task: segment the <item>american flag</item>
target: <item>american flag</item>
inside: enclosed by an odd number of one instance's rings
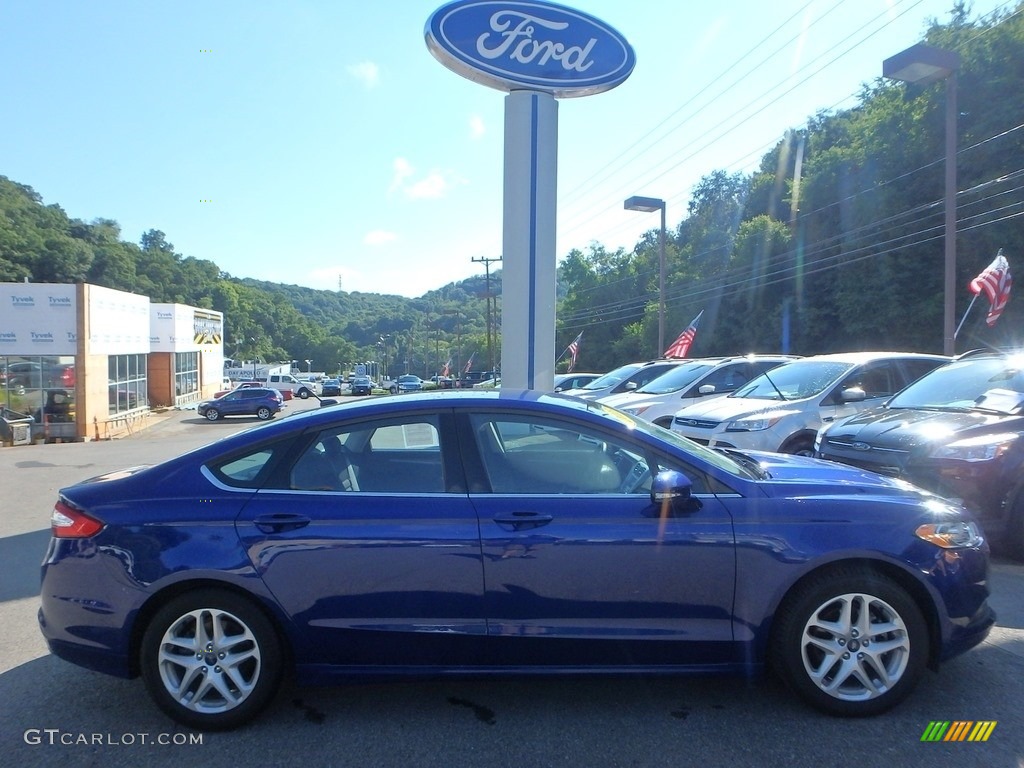
[[[696,334],[698,324],[703,313],[703,309],[701,311],[665,352],[664,356],[668,358],[685,358],[687,355]]]
[[[464,368],[464,373],[469,373],[472,367],[473,359],[475,355],[475,352],[471,354],[471,355],[466,364]]]
[[[570,361],[567,370],[570,374],[574,369],[577,362],[579,348],[583,332],[581,331],[577,337],[569,344],[568,349],[570,356]]]
[[[449,358],[443,367],[441,375],[445,377],[450,376],[452,365],[452,360],[453,359]]]
[[[990,303],[990,310],[986,319],[987,325],[991,327],[995,324],[1008,302],[1012,284],[1012,279],[1008,263],[1000,249],[992,263],[968,284],[970,291],[976,295],[984,293]]]

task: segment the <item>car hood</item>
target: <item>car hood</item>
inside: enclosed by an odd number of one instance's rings
[[[874,447],[907,450],[923,445],[948,442],[953,437],[960,438],[974,434],[997,430],[1018,431],[1024,429],[1024,417],[995,414],[976,411],[955,411],[912,409],[873,409],[841,420],[827,430],[827,438],[847,441],[862,442]]]
[[[777,495],[838,496],[848,496],[852,494],[896,496],[920,500],[935,499],[935,495],[903,480],[881,475],[849,465],[794,455],[751,451],[746,451],[742,454],[755,460],[768,477],[763,486],[776,489]]]
[[[601,403],[615,408],[621,408],[645,403],[650,400],[656,397],[645,393],[639,393],[635,391],[630,391],[613,394],[605,394],[600,397]]]
[[[722,421],[760,412],[793,408],[798,408],[808,401],[806,399],[785,401],[723,396],[685,407],[676,414],[677,418],[695,418]]]

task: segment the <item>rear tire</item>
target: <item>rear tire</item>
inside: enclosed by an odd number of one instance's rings
[[[273,416],[273,413],[269,407],[263,406],[257,410],[256,415],[258,419],[263,421],[268,420]]]
[[[168,602],[152,618],[143,636],[140,655],[141,673],[152,700],[171,718],[186,726],[202,730],[225,730],[235,728],[250,720],[267,705],[277,691],[283,673],[283,655],[280,641],[274,628],[262,611],[248,600],[223,589],[207,588],[184,594]]]
[[[929,656],[929,639],[925,620],[919,608],[903,588],[888,578],[865,569],[847,568],[813,576],[788,596],[777,614],[770,652],[771,664],[787,684],[810,705],[831,715],[853,717],[877,715],[894,707],[911,693],[923,672]]]

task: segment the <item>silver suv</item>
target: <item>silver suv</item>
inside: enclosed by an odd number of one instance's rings
[[[700,443],[715,448],[734,448],[788,453],[812,456],[816,432],[825,424],[877,405],[910,383],[950,360],[940,355],[887,352],[864,352],[813,356],[787,363],[756,378],[730,395],[689,406],[676,413],[671,426],[672,430]]]

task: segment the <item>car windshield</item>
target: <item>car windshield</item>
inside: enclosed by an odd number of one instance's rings
[[[757,377],[728,397],[776,400],[795,400],[816,396],[831,385],[855,365],[851,362],[812,360],[808,359],[785,364]]]
[[[635,391],[644,394],[666,394],[678,391],[687,387],[703,376],[714,367],[715,363],[693,361],[693,362],[680,364]]]
[[[978,407],[1005,413],[1017,410],[1024,395],[1024,353],[1020,355],[962,359],[942,366],[908,386],[889,401],[888,408],[894,408],[966,410]],[[991,395],[996,390],[1015,393],[1022,396],[997,398]]]
[[[599,390],[615,386],[642,367],[642,364],[637,363],[624,365],[611,371],[584,385],[581,389],[588,390]]]

